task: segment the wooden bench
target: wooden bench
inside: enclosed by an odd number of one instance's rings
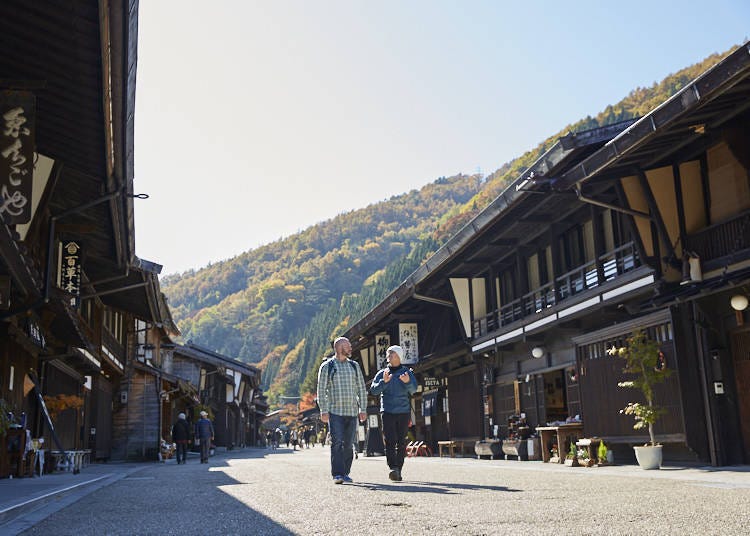
[[[448,451],[450,457],[455,457],[455,452],[456,442],[449,440],[447,441],[438,441],[439,457],[443,457],[443,450],[445,447]]]
[[[481,438],[478,437],[455,437],[450,440],[453,444],[452,449],[458,453],[463,456],[466,450],[468,450],[469,455],[473,457],[475,454],[475,446],[476,442]]]

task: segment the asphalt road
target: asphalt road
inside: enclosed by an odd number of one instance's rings
[[[299,451],[250,449],[215,456],[207,466],[192,460],[187,465],[153,464],[83,498],[46,518],[23,535],[122,535],[391,534],[469,535],[492,534],[534,535],[591,534],[750,534],[750,474],[747,467],[716,471],[710,468],[664,468],[659,471],[644,471],[631,465],[602,468],[576,468],[532,462],[478,460],[471,458],[408,458],[402,482],[390,482],[384,457],[358,457],[352,471],[353,484],[334,485],[330,477],[328,446]]]

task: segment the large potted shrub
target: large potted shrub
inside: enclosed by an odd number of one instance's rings
[[[654,401],[654,390],[655,386],[665,381],[672,372],[666,368],[665,360],[657,342],[648,338],[643,331],[638,330],[627,339],[624,347],[618,348],[613,346],[608,352],[625,360],[623,372],[634,375],[633,380],[618,382],[619,387],[638,389],[642,393],[645,403],[639,402],[629,402],[619,413],[629,415],[635,419],[634,429],[639,430],[647,428],[650,440],[645,446],[634,446],[637,461],[643,469],[659,469],[662,461],[662,446],[655,441],[654,424],[665,412],[664,408],[657,406]]]

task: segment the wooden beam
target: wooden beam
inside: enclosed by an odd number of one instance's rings
[[[666,256],[669,258],[675,258],[674,248],[672,244],[659,208],[649,184],[645,172],[639,169],[637,176],[644,193],[651,215],[653,224],[655,225],[657,233],[666,247]]]

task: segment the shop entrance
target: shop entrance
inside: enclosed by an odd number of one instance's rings
[[[569,415],[566,384],[565,377],[565,371],[562,369],[554,371],[551,371],[543,374],[544,388],[544,404],[546,411],[546,419],[548,422],[559,421],[565,421]]]

